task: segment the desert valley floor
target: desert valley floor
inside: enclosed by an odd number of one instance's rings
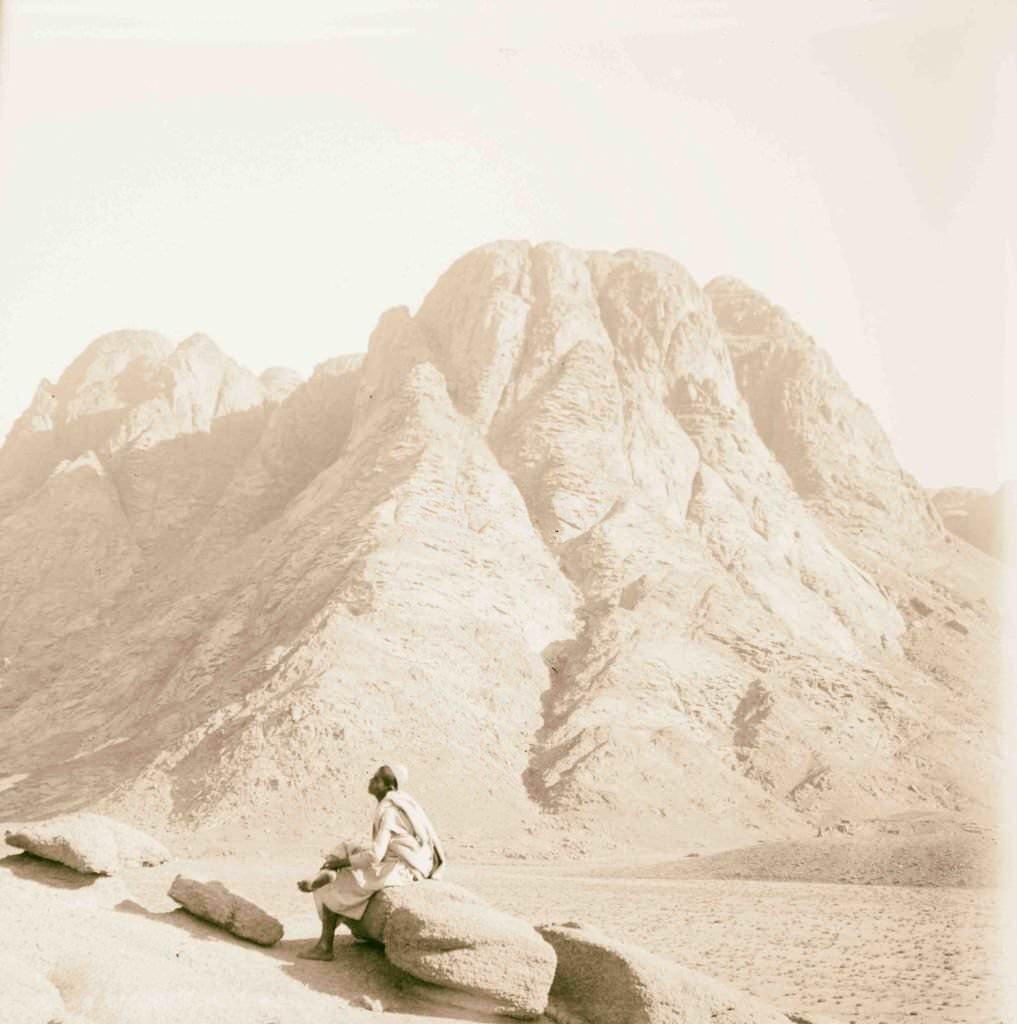
[[[722,979],[783,1009],[793,1021],[831,1020],[851,1024],[1002,1024],[997,964],[998,890],[988,885],[944,886],[874,885],[744,879],[640,877],[651,870],[629,863],[457,863],[450,879],[476,891],[494,905],[536,923],[578,921]],[[337,1007],[344,1007],[344,1020],[488,1020],[462,1011],[424,1006],[402,992],[399,978],[376,949],[356,943],[343,930],[333,964],[299,961],[295,955],[316,937],[318,924],[310,899],[293,887],[308,865],[267,850],[260,854],[204,856],[94,879],[22,853],[0,859],[0,897],[11,922],[0,940],[0,953],[31,950],[60,990],[69,1009],[95,1024],[121,1024],[137,1005],[152,1022],[214,1019],[280,1024],[284,1021],[334,1021]],[[177,872],[193,877],[219,879],[275,914],[285,924],[285,939],[269,951],[247,944],[187,915],[165,895]],[[367,996],[385,1008],[384,1017],[357,1008]]]

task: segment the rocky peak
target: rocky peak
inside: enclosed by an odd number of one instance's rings
[[[36,433],[53,430],[54,418],[58,408],[57,387],[46,378],[43,378],[38,386],[30,404],[13,425],[11,432],[12,438],[19,432]]]
[[[719,327],[729,335],[761,335],[805,338],[804,332],[782,307],[775,305],[761,293],[737,278],[730,276],[719,276],[710,281],[703,290],[709,298]]]
[[[96,338],[61,376],[55,386],[43,380],[29,409],[17,421],[0,453],[0,515],[50,477],[57,466],[75,466],[85,453],[109,466],[108,478],[118,489],[118,499],[134,519],[144,507],[147,521],[154,524],[165,518],[155,510],[177,484],[146,482],[138,466],[120,466],[121,460],[197,432],[209,432],[217,420],[258,409],[265,400],[265,390],[259,379],[226,356],[208,336],[196,333],[176,346],[154,331],[121,330]],[[231,440],[237,458],[253,439],[245,425],[242,442]],[[193,487],[182,470],[177,474],[181,488]],[[180,499],[189,506],[193,495]]]
[[[80,419],[125,409],[142,399],[147,390],[144,382],[173,349],[171,343],[156,331],[120,330],[103,335],[93,341],[66,369],[55,384],[44,378],[39,384],[32,402],[11,429],[10,439],[15,442],[19,435],[51,431]]]
[[[630,249],[616,253],[584,252],[555,243],[504,241],[477,248],[453,264],[427,296],[412,323],[426,345],[429,357],[445,378],[456,407],[486,431],[504,423],[513,407],[536,397],[559,373],[574,374],[580,364],[600,376],[602,387],[621,372],[634,392],[663,401],[675,390],[708,382],[705,388],[729,403],[738,401],[728,355],[713,326],[708,303],[691,276],[678,262],[660,254]],[[423,358],[417,342],[414,358]]]
[[[360,368],[365,360],[365,354],[361,352],[337,356],[317,364],[312,372],[311,380],[348,374]]]
[[[90,343],[78,358],[74,360],[61,376],[57,386],[61,396],[66,401],[85,388],[96,386],[101,387],[115,380],[130,364],[139,359],[152,363],[158,363],[165,359],[173,349],[172,344],[158,332],[139,330],[118,330],[101,336]]]
[[[183,353],[201,353],[212,359],[223,360],[227,358],[215,341],[204,332],[198,331],[190,335],[177,344],[176,351]]]
[[[258,379],[266,401],[278,402],[282,401],[301,385],[302,381],[300,374],[293,370],[285,367],[270,367],[261,373]]]

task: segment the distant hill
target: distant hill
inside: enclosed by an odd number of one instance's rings
[[[932,499],[948,530],[996,558],[1017,566],[1017,482],[1009,481],[992,493],[970,488],[945,488],[932,493]]]

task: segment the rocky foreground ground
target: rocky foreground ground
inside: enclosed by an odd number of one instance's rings
[[[827,881],[773,881],[795,864],[833,864],[829,850],[880,847],[880,837],[803,840],[791,856],[779,843],[658,864],[523,861],[454,862],[450,877],[497,908],[531,924],[577,922],[617,942],[731,987],[738,1000],[755,998],[791,1022],[859,1024],[1000,1024],[998,889],[942,872],[936,885],[893,884],[896,861],[932,845],[936,836],[927,833],[889,840],[881,857],[868,860],[869,885]],[[0,969],[16,967],[26,979],[25,965],[54,985],[63,1001],[65,1024],[132,1024],[136,1020],[278,1024],[389,1019],[394,1022],[498,1019],[458,1003],[423,997],[419,986],[376,949],[340,937],[334,963],[310,963],[296,957],[317,935],[318,923],[310,899],[293,885],[320,852],[309,847],[298,861],[276,842],[240,855],[175,858],[154,867],[124,867],[110,877],[88,875],[15,851],[0,860],[0,903],[4,908],[4,927],[0,933]],[[183,911],[167,893],[179,875],[219,880],[274,915],[285,928],[284,939],[267,949],[241,940]],[[991,876],[997,845],[980,832],[981,854],[969,860]],[[690,1014],[659,1018],[679,1022],[699,1020]],[[9,1024],[27,1024],[28,1017],[12,1017]],[[957,837],[940,832],[947,848]],[[546,1018],[570,1024],[567,1015]]]

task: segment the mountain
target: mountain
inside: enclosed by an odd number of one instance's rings
[[[87,804],[148,826],[249,835],[310,828],[329,836],[364,819],[364,785],[375,764],[390,757],[410,764],[413,786],[455,842],[515,847],[548,841],[583,850],[794,837],[834,820],[910,812],[991,815],[999,755],[995,708],[999,627],[996,562],[950,536],[932,502],[898,463],[872,412],[854,398],[827,356],[786,312],[730,277],[701,288],[676,261],[647,251],[581,252],[556,244],[501,242],[469,252],[440,278],[415,315],[400,307],[381,316],[365,355],[329,361],[304,382],[281,370],[255,378],[198,335],[174,347],[156,334],[125,331],[96,340],[54,386],[44,383],[0,451],[0,745],[5,751],[0,818],[36,817]]]

